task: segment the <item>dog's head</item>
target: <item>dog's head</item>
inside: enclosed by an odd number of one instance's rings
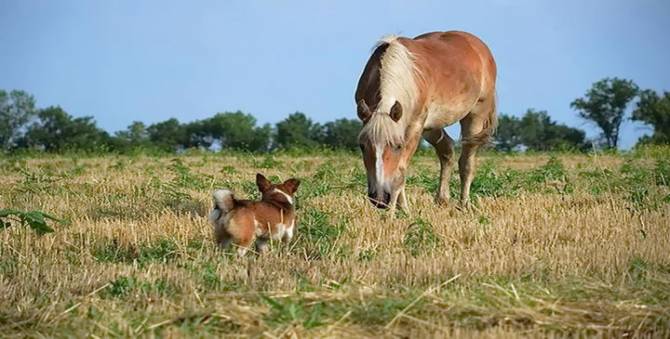
[[[264,176],[262,174],[258,173],[256,177],[256,181],[258,188],[262,195],[262,200],[269,201],[275,201],[292,205],[294,204],[293,198],[300,184],[300,180],[293,178],[289,179],[279,184],[273,184]]]

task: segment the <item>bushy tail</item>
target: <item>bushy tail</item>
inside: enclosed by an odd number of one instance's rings
[[[220,189],[213,192],[214,203],[215,205],[214,207],[220,210],[224,214],[228,213],[233,209],[234,205],[234,193],[228,190]]]

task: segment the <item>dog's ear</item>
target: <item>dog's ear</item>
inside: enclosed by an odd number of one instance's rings
[[[272,185],[271,183],[266,177],[259,173],[257,173],[256,178],[256,180],[257,186],[260,191],[261,192],[265,192],[271,189]]]
[[[284,188],[286,189],[288,194],[293,195],[297,190],[300,184],[300,180],[294,178],[286,180],[283,184]]]

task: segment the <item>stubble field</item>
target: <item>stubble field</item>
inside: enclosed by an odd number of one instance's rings
[[[407,177],[411,214],[394,217],[375,209],[365,199],[365,176],[359,156],[352,154],[190,154],[173,157],[129,156],[73,157],[5,157],[0,159],[0,209],[41,210],[66,221],[51,224],[55,232],[41,235],[15,221],[0,231],[0,336],[90,336],[94,337],[125,336],[382,337],[458,336],[463,337],[570,336],[577,335],[663,337],[670,336],[670,148],[654,148],[622,154],[484,155],[478,159],[478,173],[473,186],[474,205],[468,210],[432,204],[437,184],[437,161],[431,153],[417,155]],[[297,194],[299,220],[296,238],[289,244],[272,244],[269,254],[241,258],[216,248],[207,216],[211,207],[211,190],[224,187],[234,190],[238,197],[258,198],[253,178],[258,171],[277,181],[295,176],[303,180]],[[458,176],[454,175],[451,192],[457,192]]]

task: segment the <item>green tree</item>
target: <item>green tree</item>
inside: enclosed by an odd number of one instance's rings
[[[577,110],[580,117],[594,123],[602,130],[602,134],[606,147],[611,148],[616,148],[618,144],[620,127],[624,119],[627,106],[636,96],[639,90],[638,86],[633,81],[617,78],[606,78],[593,84],[592,88],[588,90],[584,98],[578,98],[571,103],[571,107]]]
[[[563,148],[585,150],[591,145],[585,141],[585,133],[581,130],[574,128],[552,121],[550,117],[546,111],[538,111],[530,109],[520,118],[503,114],[500,116],[498,125],[495,136],[496,149],[503,151],[509,151],[521,145],[531,150],[542,151],[554,150]]]
[[[213,135],[210,127],[208,123],[208,118],[203,120],[198,120],[185,124],[184,123],[184,127],[187,138],[185,143],[182,143],[182,146],[186,148],[191,148],[195,147],[208,149],[214,143],[215,139]]]
[[[323,127],[321,142],[326,145],[332,148],[342,148],[355,150],[358,146],[358,136],[362,127],[362,123],[357,119],[336,119],[338,120],[326,123]]]
[[[222,148],[228,148],[253,151],[264,151],[268,149],[270,143],[271,129],[270,125],[266,125],[259,127],[256,126],[256,119],[251,115],[238,111],[232,112],[218,113],[211,118],[205,120],[202,127],[204,134],[214,140],[218,140]]]
[[[14,90],[9,93],[0,89],[0,149],[7,150],[15,146],[16,142],[20,137],[22,131],[36,114],[35,103],[34,97],[24,91]]]
[[[156,123],[149,126],[147,130],[148,137],[152,145],[167,151],[175,151],[181,148],[189,147],[191,143],[185,126],[176,119],[172,118],[165,121]]]
[[[213,144],[218,143],[222,148],[226,148],[253,151],[263,151],[268,149],[270,141],[271,127],[267,125],[260,127],[256,127],[256,119],[251,115],[238,111],[236,112],[230,112],[218,113],[212,117],[205,119],[192,122],[186,125],[186,132],[189,138],[189,142],[185,147],[197,147],[210,148]]]
[[[500,114],[498,121],[498,126],[494,135],[495,148],[500,151],[508,152],[514,149],[521,144],[520,128],[521,124],[520,119],[514,116],[504,114]]]
[[[555,150],[561,148],[586,149],[588,146],[585,142],[585,133],[581,130],[557,123],[551,119],[546,111],[537,111],[530,108],[520,120],[519,126],[520,142],[530,149],[540,151]]]
[[[551,120],[546,111],[536,111],[530,108],[521,119],[519,129],[521,142],[530,149],[535,150],[545,150],[550,148],[548,141],[550,137],[550,131],[552,124]]]
[[[645,90],[640,93],[640,98],[635,109],[632,114],[632,120],[639,121],[652,126],[653,130],[652,136],[642,138],[639,142],[647,143],[666,144],[670,143],[670,92],[665,92],[660,97],[654,90]]]
[[[109,145],[110,138],[106,132],[97,127],[94,119],[90,116],[74,118],[57,105],[40,110],[38,114],[39,120],[28,127],[21,144],[27,147],[43,149],[47,151],[54,151],[59,152],[69,150],[99,150]]]
[[[304,114],[300,112],[297,112],[290,115],[285,119],[276,124],[276,136],[275,138],[276,146],[280,148],[303,147],[314,147],[318,145],[320,140],[323,140],[323,134],[322,127],[318,124],[314,123]]]
[[[130,149],[145,147],[149,146],[149,135],[146,126],[143,122],[138,121],[134,121],[128,126],[126,130],[116,132],[112,142],[115,148],[122,151],[126,151]]]

